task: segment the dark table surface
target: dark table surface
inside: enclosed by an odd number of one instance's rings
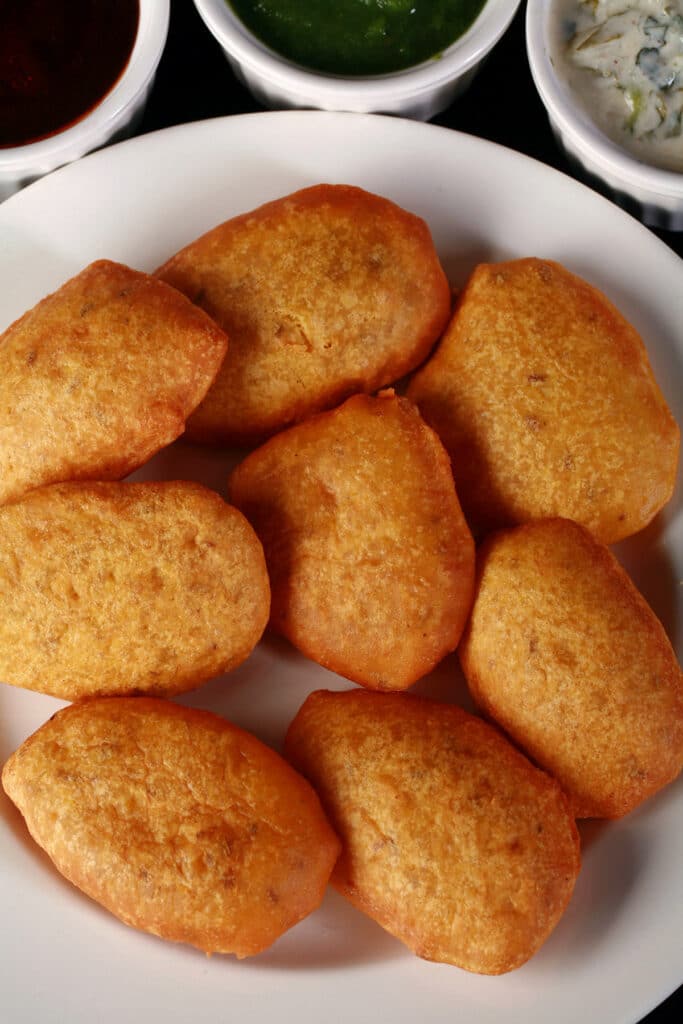
[[[569,165],[556,145],[528,68],[524,37],[524,7],[524,2],[508,31],[487,61],[485,73],[476,78],[468,93],[435,119],[435,123],[488,139],[531,156],[566,173],[571,173]],[[235,78],[220,49],[199,18],[191,0],[171,0],[171,21],[168,41],[140,131],[147,132],[186,122],[220,116],[256,112],[264,109]],[[648,1024],[663,1024],[667,1021],[683,1021],[683,986],[645,1019]],[[683,258],[683,233],[656,231],[657,235]],[[590,1018],[587,1007],[586,1024],[602,1024]],[[681,955],[683,974],[683,932],[682,928]],[[501,105],[501,94],[507,101]]]

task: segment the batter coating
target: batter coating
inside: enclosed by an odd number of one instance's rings
[[[90,265],[14,323],[0,337],[0,503],[6,502],[37,486],[65,480],[118,479],[133,471],[183,432],[188,415],[201,401],[218,371],[227,348],[227,337],[207,316],[176,291],[152,277],[104,259]]]
[[[68,700],[92,696],[150,694],[166,696],[188,690],[244,661],[260,638],[268,620],[270,592],[263,551],[256,535],[242,515],[209,489],[191,482],[73,483],[40,488],[0,510],[0,680]]]
[[[313,413],[334,406],[355,392],[371,392],[398,379],[423,361],[446,324],[451,309],[449,288],[426,223],[387,200],[351,186],[320,185],[291,194],[221,224],[177,253],[156,273],[207,311],[230,335],[230,355],[211,390],[187,426],[191,436],[201,441],[252,444]]]
[[[556,263],[530,258],[475,268],[437,352],[411,381],[408,393],[449,450],[462,506],[475,535],[535,518],[561,516],[583,523],[604,543],[613,543],[644,528],[671,496],[676,478],[680,433],[654,378],[642,339],[603,294]]]
[[[357,690],[340,693],[317,691],[308,698],[291,724],[286,741],[286,755],[312,782],[342,843],[342,852],[332,875],[332,884],[356,906],[423,958],[453,964],[477,973],[500,974],[520,966],[534,954],[556,926],[570,898],[580,865],[578,832],[558,783],[526,761],[495,729],[461,709],[403,694],[373,694]]]
[[[96,699],[63,709],[24,743],[8,760],[1,775],[4,789],[22,813],[31,834],[67,879],[127,924],[172,941],[188,943],[204,951],[249,956],[260,952],[319,905],[340,846],[311,787],[279,756],[248,733],[213,714],[149,698]]]
[[[614,818],[624,815],[676,777],[683,766],[683,676],[663,627],[610,551],[596,541],[586,529],[565,519],[533,522],[489,537],[478,551],[476,598],[471,617],[459,648],[459,656],[474,700],[540,765],[555,776],[572,799],[576,816]]]
[[[435,433],[424,424],[413,404],[388,391],[377,397],[355,396],[338,408],[289,429],[250,454],[234,471],[230,481],[231,500],[251,521],[264,546],[272,588],[271,624],[307,656],[354,681],[374,689],[404,689],[431,670],[458,642],[473,598],[474,544],[459,506],[447,456]]]

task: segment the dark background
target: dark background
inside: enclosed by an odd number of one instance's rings
[[[541,102],[536,92],[526,59],[524,32],[524,7],[523,3],[510,28],[493,52],[468,92],[434,120],[437,124],[485,138],[527,154],[566,173],[570,173],[570,166],[555,143]],[[169,37],[140,131],[147,132],[185,122],[227,115],[255,112],[263,109],[233,75],[219,47],[199,17],[191,0],[171,0],[171,19]],[[683,991],[682,987],[663,1004],[645,1018],[646,1024],[662,1024],[669,1021],[683,1022]],[[656,231],[657,235],[683,258],[683,233]],[[591,1018],[588,1006],[585,1021],[576,1024],[602,1024]],[[683,974],[683,928],[681,938],[681,966]]]

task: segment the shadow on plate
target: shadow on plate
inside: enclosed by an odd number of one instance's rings
[[[408,693],[448,704],[456,704],[473,714],[477,713],[466,684],[457,653],[454,652],[446,657],[426,676],[420,680],[409,689]]]
[[[666,517],[670,514],[668,510],[658,516],[643,530],[615,546],[614,553],[662,624],[675,649],[680,640],[678,618],[680,585],[663,539],[666,528]]]
[[[181,436],[175,442],[159,451],[143,466],[128,477],[129,481],[174,480],[183,480],[196,481],[217,492],[226,501],[229,474],[244,456],[245,452],[221,447],[195,444]]]
[[[620,927],[620,917],[629,903],[629,896],[637,886],[648,857],[647,838],[628,829],[621,829],[617,840],[615,832],[619,827],[618,822],[590,821],[578,822],[581,839],[582,866],[571,902],[558,928],[558,955],[565,964],[572,958],[583,961],[594,956],[596,952]],[[552,954],[554,944],[550,941],[548,953]]]
[[[257,957],[242,962],[240,966],[304,971],[335,968],[343,969],[358,964],[367,965],[399,959],[411,955],[400,942],[386,932],[374,921],[356,909],[333,889],[329,888],[320,908],[284,936],[269,950]]]
[[[503,253],[498,249],[494,251],[488,243],[482,239],[467,238],[462,240],[456,249],[451,249],[440,251],[440,260],[450,284],[456,292],[462,289],[476,266],[483,263],[499,262],[508,259],[515,258],[513,253]]]

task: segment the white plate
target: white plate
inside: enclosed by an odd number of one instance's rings
[[[587,1020],[610,1024],[631,1024],[668,995],[683,979],[683,778],[624,821],[583,826],[584,864],[571,906],[547,944],[529,964],[512,974],[492,979],[421,961],[331,891],[319,911],[282,938],[269,952],[248,962],[203,955],[128,929],[63,881],[27,837],[23,823],[4,796],[0,797],[0,1005],[7,1024],[23,1022],[126,1024],[153,1020],[199,1024],[224,1020],[308,1022],[362,1021],[548,1024]],[[683,420],[683,262],[620,210],[568,178],[511,151],[434,126],[370,116],[296,112],[254,115],[182,126],[99,152],[42,180],[0,206],[0,329],[89,261],[107,256],[150,271],[177,248],[220,220],[303,186],[321,181],[350,182],[383,194],[426,218],[454,285],[476,261],[521,255],[556,258],[603,289],[640,330],[648,345],[658,378],[679,421]],[[266,640],[240,670],[189,695],[186,702],[216,710],[278,747],[286,725],[311,688],[345,686],[344,681],[305,661],[282,642]],[[644,535],[621,546],[619,551],[679,648],[682,642],[683,516],[680,487],[673,504]],[[0,760],[60,706],[55,700],[0,685]],[[194,476],[225,492],[227,456],[176,443],[145,469],[147,476]],[[452,657],[416,691],[458,700],[462,686]]]

